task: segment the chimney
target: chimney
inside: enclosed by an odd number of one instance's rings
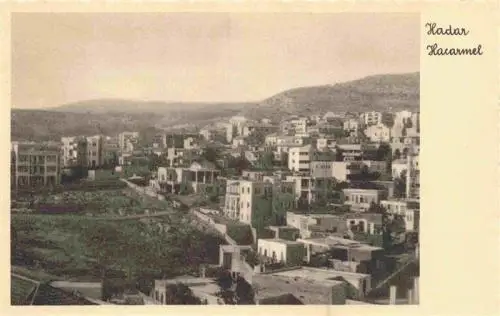
[[[201,278],[205,278],[206,272],[206,268],[205,266],[201,266],[200,272],[200,276]]]
[[[396,305],[396,299],[397,287],[395,286],[390,286],[390,290],[389,305]]]
[[[414,280],[413,294],[414,296],[413,300],[413,304],[419,304],[419,277],[415,277]]]

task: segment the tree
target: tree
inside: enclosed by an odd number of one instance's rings
[[[236,282],[236,287],[235,291],[236,297],[236,303],[239,305],[251,305],[255,304],[255,295],[254,291],[252,287],[243,277],[239,276],[238,275]]]
[[[379,204],[372,202],[369,207],[368,212],[371,213],[385,214],[386,212],[386,210]]]
[[[401,153],[399,149],[396,149],[393,156],[393,159],[396,160],[401,158]]]
[[[166,287],[165,301],[167,305],[201,305],[201,300],[193,294],[192,290],[186,285],[182,283],[178,283],[176,284],[168,284]]]
[[[394,197],[399,198],[405,197],[406,193],[406,170],[404,170],[401,174],[401,176],[395,179],[394,180]]]
[[[219,153],[217,149],[213,147],[207,147],[204,151],[202,155],[203,158],[208,161],[213,163],[217,163],[217,160],[219,156]]]
[[[271,170],[273,169],[274,161],[274,156],[272,152],[263,152],[259,157],[256,164],[259,169],[266,170]]]
[[[280,166],[283,167],[288,168],[288,153],[284,152],[283,151],[280,155]]]
[[[390,160],[392,157],[392,150],[389,144],[385,143],[381,143],[378,148],[377,151],[376,156],[377,160],[382,161]]]
[[[409,149],[406,147],[403,149],[403,157],[406,158],[407,158]]]
[[[233,290],[233,280],[231,275],[228,270],[219,270],[216,274],[216,282],[219,287],[219,292],[217,292],[217,296],[223,299],[224,303],[228,305],[235,305],[235,294]]]
[[[335,161],[343,161],[343,152],[345,152],[341,149],[337,147],[335,151]]]

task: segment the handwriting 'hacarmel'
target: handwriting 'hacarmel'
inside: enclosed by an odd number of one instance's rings
[[[426,49],[428,50],[428,55],[431,56],[444,56],[465,55],[474,56],[483,54],[482,47],[482,45],[478,45],[477,47],[471,48],[445,48],[439,47],[437,43],[435,43],[431,45],[427,45]]]

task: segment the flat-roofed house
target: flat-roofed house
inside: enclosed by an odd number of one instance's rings
[[[343,189],[345,204],[350,205],[353,211],[368,211],[372,203],[378,204],[381,200],[386,199],[388,194],[386,190],[370,189],[359,189],[349,188],[347,189]]]
[[[258,239],[258,251],[259,255],[263,256],[268,259],[272,262],[280,262],[286,265],[291,266],[297,266],[302,264],[305,254],[305,250],[303,244],[298,242],[288,240],[280,239]]]

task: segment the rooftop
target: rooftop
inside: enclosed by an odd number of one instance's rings
[[[252,277],[252,284],[255,290],[257,300],[274,298],[282,296],[284,294],[292,295],[300,300],[304,304],[325,304],[329,299],[325,293],[327,288],[342,284],[342,281],[335,280],[317,279],[305,278],[300,275],[294,276],[281,275],[278,273],[273,273],[271,274],[257,274]],[[297,269],[296,271],[300,271],[303,269]]]
[[[397,159],[393,161],[392,164],[405,164],[406,166],[407,162],[405,159],[404,159]]]
[[[302,243],[296,241],[292,241],[281,239],[277,239],[272,238],[268,239],[259,239],[259,241],[262,240],[262,241],[278,243],[282,244],[291,245],[301,245]]]
[[[327,269],[307,267],[302,267],[298,269],[291,269],[270,274],[274,276],[290,278],[295,280],[299,279],[303,279],[309,281],[309,283],[313,282],[317,282],[323,284],[327,283],[331,281],[336,282],[343,282],[336,279],[335,278],[341,277],[354,278],[352,277],[361,279],[370,276],[367,274],[355,273],[351,272],[339,271],[331,269]]]
[[[308,244],[318,245],[333,248],[340,248],[357,249],[367,251],[373,251],[380,250],[383,248],[371,246],[367,244],[360,243],[360,242],[348,239],[341,238],[339,237],[330,236],[323,238],[313,238],[299,239],[296,241]]]

